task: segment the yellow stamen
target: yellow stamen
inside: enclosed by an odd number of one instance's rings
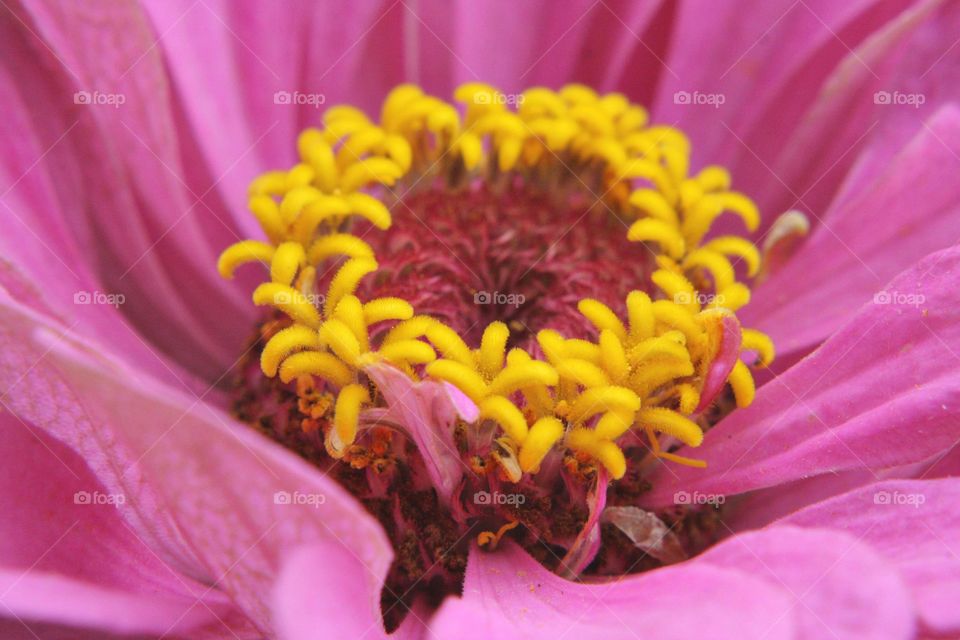
[[[564,430],[563,423],[558,419],[551,417],[545,417],[538,420],[532,425],[519,453],[519,463],[523,472],[532,473],[538,469],[543,459],[558,440],[563,436]]]
[[[284,242],[278,246],[274,253],[270,268],[271,278],[273,282],[285,285],[291,285],[299,269],[305,266],[306,256],[303,247],[299,243],[293,242]]]
[[[636,418],[638,422],[655,430],[675,437],[679,440],[691,446],[699,446],[703,439],[703,431],[697,424],[673,411],[661,408],[640,409]]]
[[[736,400],[737,406],[742,408],[751,405],[756,392],[754,381],[752,375],[747,367],[742,361],[738,360],[730,374],[728,380],[733,391]]]
[[[352,381],[353,377],[350,371],[343,363],[330,353],[310,351],[303,351],[292,355],[285,359],[281,365],[279,371],[280,379],[285,383],[303,375],[314,375],[322,378],[340,387],[347,385]]]
[[[270,305],[285,313],[296,322],[300,323],[312,328],[320,327],[320,314],[306,296],[299,291],[287,285],[270,282],[259,285],[253,293],[253,303],[259,306]]]
[[[320,340],[316,331],[301,325],[295,325],[278,331],[266,344],[261,354],[261,368],[265,375],[272,377],[276,375],[281,362],[295,351],[304,350],[315,350],[320,348]]]
[[[273,246],[259,241],[245,240],[230,246],[220,256],[217,267],[221,276],[225,278],[232,278],[236,268],[243,264],[251,262],[260,262],[264,264],[269,264],[273,257],[275,250]]]
[[[360,410],[361,406],[370,402],[369,393],[365,387],[357,384],[351,384],[342,388],[337,398],[334,417],[334,424],[340,441],[348,445],[353,443],[356,436]]]

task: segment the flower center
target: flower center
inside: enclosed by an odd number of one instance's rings
[[[377,276],[360,286],[361,297],[397,296],[409,301],[418,312],[436,318],[456,331],[467,344],[478,345],[487,326],[498,320],[510,328],[507,349],[515,347],[536,351],[536,334],[543,329],[553,329],[565,336],[584,339],[592,335],[592,325],[577,309],[578,301],[591,297],[616,308],[636,284],[647,282],[655,266],[652,254],[641,245],[626,240],[627,224],[599,205],[531,191],[525,184],[514,184],[496,191],[485,182],[454,190],[443,187],[422,189],[398,199],[391,207],[393,223],[387,235],[360,230],[379,258]]]
[[[655,461],[702,466],[706,463],[675,453],[683,445],[697,447],[718,415],[753,401],[753,381],[747,362],[765,366],[774,354],[768,337],[740,326],[735,314],[751,293],[741,279],[756,274],[760,260],[756,247],[740,236],[710,236],[710,226],[725,210],[738,215],[752,231],[759,217],[752,201],[730,189],[730,176],[717,166],[689,176],[689,142],[675,129],[647,125],[646,112],[617,93],[600,96],[584,86],[529,90],[512,101],[487,85],[469,84],[456,90],[460,109],[405,84],[388,95],[378,123],[352,107],[336,106],[325,113],[322,128],[306,130],[298,141],[300,162],[289,170],[268,172],[252,183],[250,206],[268,241],[242,241],[224,251],[218,267],[226,278],[243,262],[264,262],[271,277],[253,292],[254,303],[276,309],[255,336],[259,361],[244,362],[235,407],[238,415],[316,463],[348,488],[382,523],[398,554],[383,594],[385,619],[395,624],[398,607],[421,594],[434,601],[458,589],[470,540],[491,551],[508,535],[549,567],[574,579],[589,568],[607,574],[635,570],[634,554],[670,563],[691,549],[690,540],[674,539],[651,550],[636,539],[668,529],[664,519],[702,518],[703,509],[651,515],[634,505],[644,486],[644,471]]]

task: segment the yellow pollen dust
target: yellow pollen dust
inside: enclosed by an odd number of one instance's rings
[[[697,414],[708,373],[719,352],[718,327],[750,300],[750,285],[737,279],[737,268],[750,279],[761,269],[761,254],[748,239],[735,235],[708,237],[714,221],[726,211],[739,217],[749,232],[759,225],[759,211],[747,196],[730,190],[731,176],[722,167],[710,166],[690,175],[690,143],[679,129],[649,125],[647,111],[616,93],[601,95],[582,85],[568,85],[557,91],[537,86],[510,100],[490,85],[470,83],[457,88],[454,105],[410,85],[399,86],[387,96],[378,121],[347,105],[327,109],[320,126],[303,131],[297,142],[299,162],[287,170],[269,171],[252,181],[248,206],[263,230],[264,240],[242,240],[223,251],[217,269],[227,279],[243,263],[262,262],[270,277],[253,291],[253,304],[272,307],[289,317],[290,325],[271,336],[260,356],[263,374],[286,381],[320,378],[334,396],[333,416],[325,430],[326,449],[340,458],[360,435],[362,412],[379,401],[375,385],[365,373],[372,364],[387,362],[412,378],[450,382],[479,407],[479,422],[494,424],[501,431],[496,457],[506,478],[516,483],[526,473],[536,473],[551,451],[572,452],[596,461],[616,480],[628,469],[623,443],[645,437],[652,455],[681,464],[703,467],[706,463],[669,452],[679,444],[699,447],[705,435]],[[599,185],[600,202],[624,224],[626,237],[655,252],[657,267],[649,283],[641,282],[625,299],[625,318],[598,300],[582,299],[577,309],[596,329],[593,340],[573,339],[547,329],[536,336],[544,357],[539,360],[523,349],[506,350],[511,330],[502,321],[487,325],[479,345],[469,346],[457,332],[435,318],[418,314],[407,300],[389,297],[362,301],[356,294],[359,283],[379,269],[372,247],[351,232],[353,219],[360,216],[382,231],[390,228],[392,187],[409,176],[444,177],[451,183],[510,175],[531,178],[568,173],[567,167],[583,167]],[[737,358],[727,379],[738,407],[749,406],[755,392],[750,366],[767,366],[775,356],[772,341],[758,330],[741,329],[741,350],[754,355],[750,365]],[[315,290],[318,269],[337,269],[322,297]],[[502,532],[485,534],[483,542],[495,544]]]

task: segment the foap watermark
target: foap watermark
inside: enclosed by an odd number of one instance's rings
[[[909,93],[898,91],[887,91],[881,90],[875,92],[873,98],[874,105],[903,105],[918,108],[926,102],[925,94],[921,93]]]
[[[125,295],[121,293],[108,293],[97,291],[76,291],[73,298],[74,304],[83,305],[108,305],[117,308],[125,303]]]
[[[695,302],[703,306],[712,304],[723,305],[725,301],[725,296],[721,294],[711,294],[698,292],[678,292],[673,296],[675,304],[688,305]]]
[[[895,491],[888,491],[882,490],[874,493],[873,498],[874,504],[879,505],[902,506],[910,506],[918,508],[925,503],[926,499],[925,495],[921,493],[914,493]]]
[[[674,92],[673,99],[674,104],[681,105],[700,105],[711,106],[718,108],[725,103],[726,99],[724,93],[706,93],[698,91],[688,92],[690,91],[680,91]]]
[[[122,93],[116,93],[102,92],[97,90],[93,91],[80,90],[73,94],[73,102],[78,105],[101,106],[110,106],[117,108],[126,103],[126,96]]]
[[[891,304],[912,306],[916,308],[924,304],[926,300],[925,295],[918,293],[908,293],[896,291],[889,291],[885,290],[876,293],[873,298],[874,304],[881,305],[889,305]]]
[[[704,505],[719,506],[725,503],[727,497],[722,494],[718,494],[702,493],[698,491],[691,492],[683,491],[679,491],[674,494],[673,499],[675,505]]]
[[[482,92],[475,95],[473,100],[475,104],[492,104],[510,106],[517,106],[524,103],[525,97],[523,94],[514,94],[495,92],[491,93],[487,92]]]
[[[275,92],[273,98],[274,104],[281,105],[292,105],[296,106],[303,105],[311,106],[318,109],[327,101],[324,93],[308,93],[297,91],[292,92],[281,90]]]
[[[118,493],[105,493],[98,491],[93,492],[81,490],[74,493],[73,500],[74,504],[81,505],[106,505],[119,506],[125,504],[126,498],[124,494]]]
[[[474,504],[488,506],[497,505],[507,505],[516,506],[523,505],[526,500],[526,496],[521,493],[507,493],[497,492],[479,491],[474,494]]]
[[[498,305],[511,305],[515,307],[521,306],[525,301],[525,296],[521,294],[504,293],[497,291],[492,292],[484,291],[479,291],[474,294],[474,304],[481,305],[495,304]]]
[[[326,498],[324,494],[320,493],[312,493],[296,491],[292,492],[284,491],[278,491],[274,493],[273,500],[274,504],[281,505],[301,505],[310,506],[317,508],[326,503]]]
[[[295,290],[293,291],[278,291],[273,294],[273,303],[276,305],[310,304],[314,306],[324,306],[326,299],[326,295],[317,293],[304,293]]]

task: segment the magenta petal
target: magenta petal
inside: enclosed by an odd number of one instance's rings
[[[951,636],[960,633],[960,612],[956,605],[960,598],[960,515],[957,510],[960,499],[960,479],[950,478],[930,481],[888,481],[864,487],[807,508],[785,519],[785,523],[814,527],[827,527],[844,531],[869,544],[892,562],[899,570],[912,593],[912,600],[924,625],[938,635]]]
[[[237,289],[224,287],[214,267],[218,252],[240,236],[228,210],[210,194],[217,179],[192,151],[193,133],[179,128],[177,100],[168,83],[160,49],[142,8],[136,2],[84,7],[71,3],[23,3],[6,9],[7,18],[0,27],[0,86],[0,94],[16,125],[6,136],[30,142],[38,151],[27,156],[27,164],[10,168],[11,180],[2,185],[5,199],[26,205],[15,212],[20,223],[4,217],[3,234],[35,245],[32,256],[16,250],[17,262],[34,272],[33,262],[48,261],[75,292],[89,288],[74,279],[72,271],[84,276],[85,269],[70,266],[75,260],[97,272],[97,291],[125,294],[124,312],[154,347],[182,360],[182,365],[213,378],[221,374],[249,332],[254,312]],[[59,256],[51,237],[65,237],[78,255]],[[116,104],[83,104],[77,93],[122,101]],[[63,285],[50,287],[66,309],[73,299],[62,295]],[[51,211],[36,210],[46,199],[55,202]],[[38,186],[49,196],[28,196]],[[49,282],[32,272],[34,282]],[[221,309],[220,315],[205,312],[209,308]]]
[[[897,148],[892,158],[882,166],[870,166],[869,179],[860,179],[823,216],[824,222],[785,267],[755,291],[754,302],[743,310],[741,318],[747,326],[754,326],[770,333],[781,356],[797,351],[805,353],[842,325],[855,309],[872,298],[887,281],[922,257],[955,242],[957,221],[960,211],[960,184],[953,179],[960,150],[960,109],[951,105],[936,113],[909,144]]]
[[[181,617],[214,632],[241,633],[250,626],[241,619],[224,594],[199,583],[165,565],[120,517],[125,497],[110,493],[93,475],[76,452],[6,410],[0,413],[0,450],[5,461],[0,471],[0,570],[9,576],[38,574],[44,576],[36,585],[52,584],[52,588],[76,589],[80,595],[102,592],[106,601],[129,602],[141,609],[155,600],[157,608],[169,614],[168,627]],[[70,600],[42,597],[42,603],[32,603],[18,591],[15,608],[11,601],[3,600],[9,610],[0,609],[0,615],[16,615],[36,620],[68,624],[78,611]],[[117,624],[131,624],[132,617],[122,617]],[[81,615],[76,624],[94,621]],[[147,616],[143,624],[157,621]],[[108,622],[104,629],[117,629]],[[157,626],[140,629],[156,631]]]
[[[178,636],[201,637],[202,627],[216,622],[215,614],[195,599],[186,597],[175,598],[135,593],[86,583],[70,578],[38,571],[10,571],[0,569],[0,611],[6,616],[16,616],[27,627],[33,620],[73,627],[91,628],[101,632],[163,636]]]
[[[709,550],[693,562],[701,563],[743,571],[782,588],[792,596],[797,638],[881,638],[890,639],[914,637],[914,612],[906,587],[894,567],[857,537],[833,531],[778,526],[761,531],[739,535]]]
[[[386,400],[390,417],[402,426],[414,441],[423,458],[434,485],[444,501],[448,501],[463,475],[466,467],[459,456],[453,438],[453,429],[458,418],[471,423],[477,419],[478,413],[477,406],[451,385],[430,380],[415,382],[402,372],[390,365],[375,365],[367,368],[367,372],[376,383]]]
[[[393,553],[381,528],[342,487],[299,458],[195,398],[190,399],[88,351],[46,324],[44,319],[8,301],[0,306],[0,392],[15,411],[81,452],[108,490],[128,497],[121,514],[152,549],[178,569],[227,593],[240,609],[263,630],[269,629],[268,593],[282,552],[310,540],[346,540],[370,570],[371,589],[383,582]]]
[[[877,74],[887,70],[886,63],[899,57],[901,47],[934,3],[861,0],[841,3],[819,0],[794,3],[725,2],[705,9],[696,2],[678,5],[677,25],[665,64],[670,73],[664,73],[653,112],[659,122],[676,123],[697,142],[697,162],[722,164],[730,169],[737,186],[758,199],[758,204],[771,218],[802,198],[802,208],[819,213],[840,176],[857,156],[851,152],[884,114],[872,103],[873,92],[884,87]],[[719,106],[676,100],[677,91],[724,97]],[[952,38],[936,52],[941,54],[952,42]]]
[[[960,328],[956,311],[960,306],[960,247],[929,256],[885,287],[891,297],[866,306],[819,350],[761,389],[752,407],[736,411],[709,432],[702,447],[695,453],[710,465],[705,470],[686,467],[659,467],[650,479],[654,489],[643,498],[647,505],[670,505],[677,490],[730,495],[815,475],[863,468],[878,469],[922,461],[953,446],[960,436],[960,375],[955,354],[960,351]]]
[[[731,532],[738,532],[761,528],[799,509],[870,483],[876,481],[879,474],[868,469],[857,469],[835,474],[823,474],[749,492],[730,503],[724,514],[724,519]]]
[[[588,40],[592,20],[607,13],[603,6],[584,0],[575,0],[560,4],[538,0],[521,3],[466,3],[457,13],[455,40],[458,58],[465,62],[453,65],[455,82],[478,81],[489,82],[505,91],[515,93],[534,85],[558,86],[571,80],[571,72]],[[602,49],[605,43],[595,41]],[[491,38],[490,33],[497,33],[497,38]],[[533,23],[538,25],[536,29],[529,28]]]
[[[567,581],[548,571],[515,544],[507,543],[491,554],[474,548],[471,552],[462,598],[448,598],[430,625],[432,633],[441,638],[460,637],[469,639],[570,637],[592,639],[642,638],[663,639],[756,637],[791,638],[792,605],[788,596],[779,588],[738,570],[689,563],[601,584],[584,584]]]

